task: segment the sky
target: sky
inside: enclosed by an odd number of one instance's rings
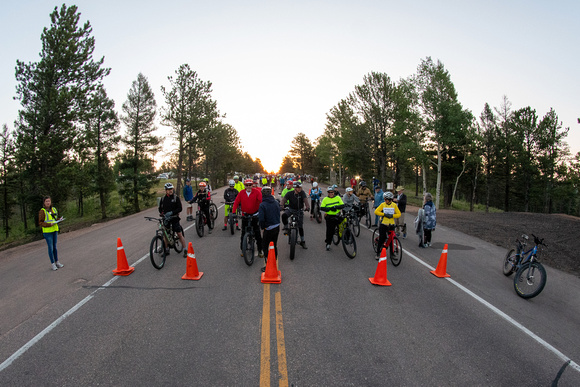
[[[411,2],[386,0],[332,1],[223,1],[77,0],[66,5],[78,5],[82,22],[90,21],[95,39],[95,58],[105,57],[105,66],[113,70],[103,82],[119,113],[132,83],[140,72],[148,78],[156,97],[158,109],[164,105],[161,86],[169,87],[168,77],[173,76],[180,65],[187,63],[202,80],[212,82],[212,95],[226,122],[236,128],[244,151],[261,160],[266,170],[277,171],[295,136],[302,131],[312,142],[323,133],[328,112],[358,86],[369,72],[384,72],[395,82],[415,74],[420,61],[428,57],[441,61],[449,72],[461,104],[479,118],[485,103],[498,108],[505,94],[512,104],[512,110],[530,106],[542,117],[553,107],[564,128],[570,128],[567,141],[573,154],[580,152],[580,32],[580,1],[524,1],[416,0]],[[20,0],[3,3],[0,22],[0,122],[13,130],[20,104],[15,99],[15,61],[34,62],[39,60],[41,30],[50,26],[49,14],[63,3],[43,0]],[[159,135],[169,137],[169,128],[159,125]],[[164,151],[172,149],[169,138]]]

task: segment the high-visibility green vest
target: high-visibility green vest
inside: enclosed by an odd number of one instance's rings
[[[57,223],[53,223],[53,225],[49,227],[42,227],[43,234],[44,233],[50,233],[54,232],[59,231],[58,225]],[[56,220],[44,207],[42,208],[45,214],[45,222],[47,223],[51,223],[56,221]],[[52,206],[52,213],[56,214],[57,213],[56,209]]]
[[[329,207],[342,205],[344,204],[342,200],[339,196],[335,196],[331,198],[327,196],[323,199],[321,203],[321,207]],[[336,215],[341,211],[339,210],[332,210],[327,212],[328,215]]]

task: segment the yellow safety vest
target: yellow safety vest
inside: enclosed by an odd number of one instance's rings
[[[59,231],[58,223],[54,223],[51,227],[42,227],[43,234],[44,233],[50,233],[54,232]],[[45,222],[50,223],[50,221],[56,221],[56,219],[52,217],[51,213],[49,213],[44,207],[42,208],[45,214]],[[56,209],[52,206],[52,213],[57,213]]]

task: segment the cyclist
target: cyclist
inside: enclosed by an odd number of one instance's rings
[[[253,227],[260,258],[264,257],[262,247],[262,239],[259,228],[258,217],[259,206],[262,201],[262,194],[260,190],[252,188],[253,184],[253,179],[246,179],[244,183],[245,189],[244,191],[239,193],[235,199],[232,211],[236,212],[239,205],[243,213],[252,215],[251,224]],[[247,226],[247,221],[244,217],[242,220],[242,230],[240,242],[240,248],[241,250]],[[243,256],[243,251],[241,255]]]
[[[283,197],[282,202],[289,205],[285,209],[282,215],[282,221],[284,225],[284,231],[287,235],[288,227],[288,217],[292,214],[296,214],[298,221],[298,229],[301,241],[300,244],[304,249],[307,249],[305,242],[303,224],[303,214],[302,209],[304,206],[307,213],[311,210],[305,193],[303,192],[301,183],[297,181],[298,182],[293,183],[294,190],[287,192],[285,196]]]
[[[183,188],[183,193],[184,201],[187,202],[186,209],[187,218],[185,219],[188,221],[192,221],[193,219],[193,205],[189,202],[193,197],[193,191],[191,185],[191,180],[190,178],[186,178],[184,187]]]
[[[212,192],[212,188],[209,182],[209,179],[208,178],[204,178],[203,180],[206,184],[207,191],[211,193]]]
[[[265,271],[269,246],[270,242],[273,242],[274,246],[276,260],[278,255],[277,243],[280,227],[280,211],[279,204],[272,195],[272,188],[268,186],[264,186],[261,191],[262,193],[262,201],[259,206],[259,221],[260,227],[263,231],[263,238],[262,249],[266,257],[262,271]]]
[[[234,178],[233,177],[235,183],[234,188],[235,188],[240,192],[244,190],[244,184],[240,181],[239,180],[239,176],[237,175],[235,175]]]
[[[394,197],[393,192],[388,191],[383,194],[385,202],[379,205],[375,211],[375,215],[382,216],[382,220],[379,229],[378,249],[376,257],[377,261],[379,259],[382,248],[387,237],[387,232],[395,229],[395,219],[399,218],[401,214],[397,206],[393,201]]]
[[[166,194],[160,201],[158,209],[160,216],[165,218],[165,226],[173,229],[177,234],[182,245],[185,246],[185,241],[183,235],[183,230],[179,222],[180,221],[179,214],[182,210],[182,205],[179,197],[174,194],[174,187],[172,183],[166,183],[164,187]],[[164,240],[165,245],[166,255],[169,255],[170,251],[169,247],[167,245],[167,240]],[[187,257],[187,252],[184,248],[184,257]]]
[[[211,197],[211,192],[207,188],[207,184],[204,180],[199,183],[199,189],[198,191],[190,202],[191,203],[198,203],[199,207],[204,214],[207,220],[208,231],[211,235],[212,229],[212,222],[210,221],[211,217],[209,207],[210,209]]]
[[[354,196],[354,191],[352,187],[348,187],[345,191],[346,192],[342,199],[344,204],[344,207],[345,211],[348,211],[354,207],[357,208],[361,205],[359,198],[355,194]]]
[[[239,192],[235,187],[235,183],[234,180],[229,180],[229,187],[224,192],[224,199],[226,203],[224,207],[225,211],[224,226],[222,230],[226,230],[228,223],[228,217],[234,202]],[[239,231],[238,222],[236,218],[236,230],[237,228]],[[226,204],[231,203],[233,204]]]
[[[322,200],[321,207],[321,211],[326,212],[325,216],[326,224],[326,236],[325,240],[326,246],[326,250],[329,251],[332,240],[335,230],[341,220],[339,216],[340,210],[345,206],[342,200],[339,196],[335,196],[335,190],[333,186],[329,186],[327,189],[327,196]]]
[[[290,192],[294,190],[294,184],[292,180],[288,180],[286,183],[286,187],[284,188],[282,192],[281,197],[284,198],[288,192]]]
[[[372,197],[373,199],[373,194],[367,186],[366,182],[364,181],[359,182],[360,187],[357,194],[357,195],[360,200],[361,204],[361,216],[365,215],[368,208],[368,202]]]
[[[318,183],[313,181],[312,186],[312,187],[309,193],[309,195],[311,199],[311,208],[314,208],[315,202],[315,201],[320,199],[322,196],[322,191],[319,186],[318,188]],[[311,220],[313,219],[313,215],[311,212],[310,218]]]

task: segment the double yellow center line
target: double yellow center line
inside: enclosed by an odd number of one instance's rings
[[[260,387],[269,387],[271,383],[271,346],[270,329],[271,325],[270,320],[270,284],[264,284],[263,305],[261,328],[261,359],[260,382]],[[279,386],[284,387],[288,387],[288,380],[286,356],[282,314],[280,289],[275,292],[275,318],[278,364]]]

